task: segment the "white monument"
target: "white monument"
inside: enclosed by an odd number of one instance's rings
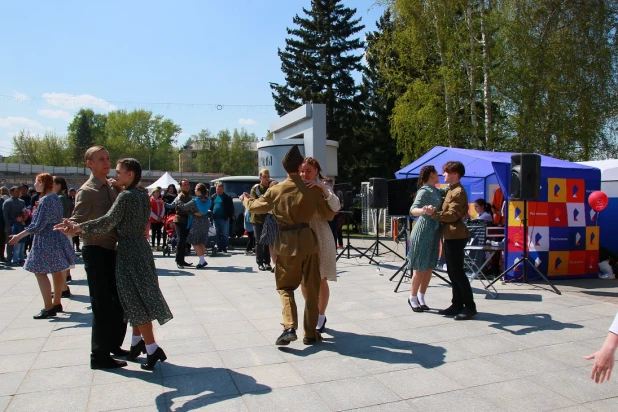
[[[326,106],[322,104],[306,104],[270,123],[270,129],[274,136],[274,140],[258,142],[258,149],[259,169],[265,168],[269,169],[271,178],[278,181],[284,180],[287,175],[281,164],[282,158],[293,145],[298,145],[301,153],[305,156],[317,159],[321,166],[323,175],[334,177],[338,175],[337,151],[339,146],[339,142],[326,139]]]

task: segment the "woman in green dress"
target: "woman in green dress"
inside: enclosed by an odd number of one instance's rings
[[[164,361],[168,358],[154,340],[152,321],[157,320],[161,325],[174,318],[160,290],[151,248],[148,242],[146,229],[151,210],[148,194],[136,188],[141,178],[141,166],[137,160],[128,158],[117,161],[116,169],[116,186],[124,188],[106,215],[78,225],[67,220],[56,226],[56,230],[61,230],[67,234],[72,235],[82,232],[86,235],[97,235],[107,233],[115,228],[118,234],[118,246],[116,270],[116,279],[119,297],[125,313],[125,320],[129,322],[133,328],[132,345],[127,360],[133,360],[142,353],[147,353],[147,362],[141,365],[142,369],[152,370],[158,361]]]
[[[410,245],[408,257],[409,269],[414,271],[411,282],[411,291],[408,302],[414,312],[426,311],[430,309],[426,304],[424,297],[430,281],[433,269],[437,262],[439,250],[440,230],[440,223],[432,217],[426,214],[427,207],[432,206],[439,211],[442,203],[442,197],[440,192],[435,186],[439,181],[439,177],[434,166],[429,165],[423,167],[420,172],[418,182],[419,189],[409,213],[418,219],[410,235]]]

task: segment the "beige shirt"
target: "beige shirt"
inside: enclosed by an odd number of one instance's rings
[[[75,206],[71,220],[77,223],[89,221],[104,216],[109,210],[113,204],[118,194],[116,190],[106,181],[103,182],[97,178],[91,175],[89,179],[82,185],[76,195]],[[91,236],[83,236],[83,246],[100,246],[107,249],[116,250],[117,234],[115,228],[111,231],[103,235]]]

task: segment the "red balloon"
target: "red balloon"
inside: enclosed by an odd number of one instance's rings
[[[600,191],[593,191],[589,196],[588,201],[589,205],[596,211],[599,212],[607,207],[609,201],[607,196],[604,192]]]

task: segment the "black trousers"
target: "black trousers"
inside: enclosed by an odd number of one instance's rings
[[[124,320],[124,312],[118,296],[116,281],[116,251],[97,246],[83,246],[82,252],[88,283],[93,316],[91,348],[91,358],[98,359],[109,357],[112,350],[121,346],[124,340],[127,329],[127,324]]]
[[[246,249],[247,252],[251,252],[255,246],[255,238],[254,233],[252,230],[251,232],[247,232],[247,233],[249,240]]]
[[[468,239],[464,239],[456,239],[444,240],[443,245],[446,259],[448,276],[452,284],[452,305],[456,307],[466,307],[473,310],[477,309],[473,297],[472,289],[468,278],[465,273],[464,264],[464,249],[467,243]]]
[[[0,256],[4,261],[5,255],[5,250],[6,238],[6,234],[4,230],[0,230]]]
[[[163,223],[161,222],[154,222],[156,223],[151,223],[151,241],[152,247],[159,246],[161,241]],[[156,246],[155,243],[155,239],[156,241]]]
[[[256,249],[256,262],[258,265],[270,265],[270,251],[268,245],[260,244],[259,241],[261,237],[263,228],[263,224],[253,224],[254,230]]]
[[[175,260],[177,264],[185,264],[185,258],[187,250],[186,245],[186,240],[188,235],[187,224],[185,223],[181,223],[175,222],[175,227],[178,239],[177,251],[176,252],[176,258]]]
[[[71,238],[74,246],[76,250],[80,248],[80,238],[79,236],[75,236]]]

